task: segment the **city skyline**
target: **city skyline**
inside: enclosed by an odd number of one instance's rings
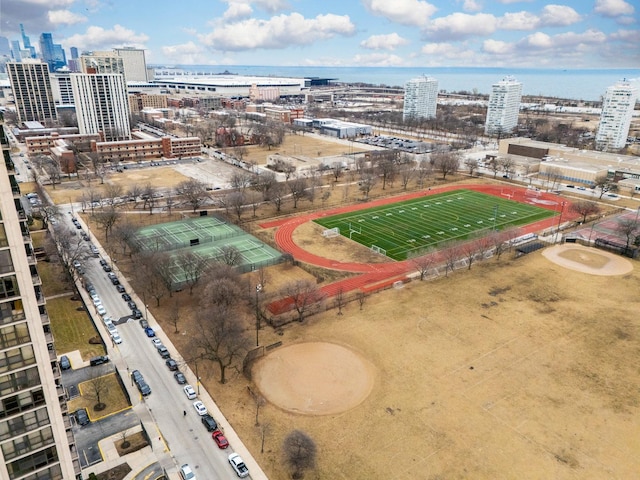
[[[81,50],[109,50],[116,47],[131,46],[146,49],[148,64],[363,66],[483,66],[534,68],[626,68],[640,63],[638,9],[625,0],[563,1],[553,5],[537,0],[501,0],[497,1],[459,0],[454,2],[414,0],[381,1],[377,0],[312,2],[304,0],[228,0],[213,2],[193,0],[171,15],[169,2],[155,3],[153,9],[143,2],[83,0],[5,0],[1,4],[4,34],[11,41],[23,38],[18,24],[24,23],[26,33],[32,40],[44,32],[52,32],[53,40],[68,50],[74,46]]]

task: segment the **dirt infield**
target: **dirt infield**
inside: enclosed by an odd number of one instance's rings
[[[265,398],[282,409],[295,413],[318,415],[336,414],[352,409],[363,401],[372,390],[374,381],[374,366],[350,349],[333,343],[317,342],[306,342],[278,349],[258,361],[252,371],[252,377]]]
[[[610,276],[611,275],[623,275],[633,271],[633,264],[628,260],[618,255],[576,244],[565,244],[551,247],[543,251],[543,256],[553,262],[563,267],[580,272],[596,275]]]

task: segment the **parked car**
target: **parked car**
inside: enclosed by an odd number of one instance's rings
[[[170,353],[166,347],[167,346],[161,345],[157,347],[157,351],[159,354],[163,359],[167,359],[170,358]]]
[[[204,414],[206,415],[202,415],[201,420],[202,423],[209,432],[213,432],[213,431],[217,430],[217,424],[213,417],[208,414]]]
[[[166,366],[168,367],[170,371],[174,371],[178,370],[178,364],[174,359],[170,358],[168,358],[165,362]]]
[[[135,302],[131,300],[127,302],[128,307],[132,310],[137,310],[137,306]]]
[[[180,475],[183,480],[196,480],[196,477],[192,470],[189,466],[188,464],[185,464],[180,467]]]
[[[90,239],[90,238],[87,233],[83,231],[81,234],[81,238],[85,241],[89,241]]]
[[[86,425],[91,422],[90,421],[88,414],[85,408],[80,408],[82,409],[79,409],[75,412],[77,423],[82,426]]]
[[[194,408],[198,414],[198,415],[203,416],[208,414],[207,410],[203,402],[199,401],[194,402],[193,405]]]
[[[225,449],[229,446],[229,442],[228,441],[224,435],[220,430],[216,430],[212,432],[212,437],[216,444],[220,449]]]
[[[140,323],[141,328],[146,329],[149,325],[147,321],[148,320],[142,319],[141,318]]]
[[[98,249],[95,245],[91,244],[89,247],[92,254],[95,258],[97,258],[99,254],[99,250]]]
[[[111,337],[112,341],[116,344],[120,344],[122,343],[122,339],[120,335],[118,334],[120,333],[116,331],[111,333]]]
[[[63,370],[67,370],[71,368],[71,366],[69,358],[65,355],[64,355],[60,357],[59,364],[61,369]]]
[[[98,306],[98,305],[102,304],[100,297],[96,294],[92,294],[91,296],[94,306]]]
[[[239,454],[233,453],[228,456],[228,460],[230,464],[236,473],[238,477],[243,478],[249,476],[249,471]]]
[[[106,315],[107,312],[105,307],[101,304],[96,307],[97,312],[102,316]]]
[[[109,362],[109,360],[108,356],[97,356],[90,359],[90,366],[97,366]]]
[[[152,338],[150,337],[155,337],[155,332],[152,327],[146,327],[144,330],[147,337]]]
[[[132,317],[135,319],[141,319],[142,317],[142,312],[138,309],[136,309],[132,311]]]
[[[100,265],[103,267],[108,265],[108,263],[105,259],[101,258],[99,261]]]
[[[177,382],[177,383],[181,385],[186,384],[186,378],[184,374],[181,372],[177,371],[174,373],[174,377]]]
[[[110,266],[108,265],[103,265],[102,268],[105,272],[111,272],[112,270]]]
[[[140,371],[136,369],[131,372],[131,378],[133,382],[137,385],[140,383],[145,383],[144,380],[143,376]]]
[[[124,293],[126,291],[124,286],[120,284],[118,284],[117,283],[116,288],[119,294],[120,293]]]
[[[158,337],[153,337],[152,340],[152,344],[157,348],[163,345],[161,339],[157,338]]]
[[[116,333],[117,332],[117,328],[113,323],[113,322],[109,320],[104,322],[107,329],[110,334]]]
[[[185,385],[185,387],[183,387],[183,390],[185,394],[189,400],[195,399],[197,396],[195,391],[191,385]]]
[[[151,394],[151,389],[147,383],[144,380],[137,384],[137,386],[141,394],[146,397],[147,396]]]
[[[131,296],[127,293],[123,293],[122,296],[123,300],[127,302],[131,301]]]
[[[74,260],[73,263],[73,267],[77,269],[77,268],[81,267],[81,262],[77,260]]]
[[[116,285],[120,285],[120,282],[118,278],[111,278],[110,280],[112,284],[113,285],[118,286]]]

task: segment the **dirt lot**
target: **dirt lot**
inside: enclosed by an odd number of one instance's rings
[[[260,427],[255,427],[255,407],[246,390],[247,381],[239,375],[226,388],[210,385],[223,410],[272,480],[289,478],[281,464],[281,443],[288,432],[296,427],[308,432],[318,444],[318,468],[305,478],[476,478],[537,478],[572,479],[633,478],[640,469],[639,402],[640,372],[636,362],[627,361],[640,353],[639,302],[636,290],[640,280],[636,261],[632,273],[616,276],[596,276],[567,269],[552,262],[538,252],[516,260],[490,261],[429,283],[415,282],[400,290],[389,290],[368,299],[361,312],[357,304],[350,304],[342,317],[332,310],[285,329],[283,336],[262,332],[262,342],[283,341],[283,346],[312,341],[345,346],[375,366],[374,384],[370,395],[358,406],[342,414],[315,416],[290,413],[269,403],[260,409],[260,423],[267,426],[265,454],[260,454]]]

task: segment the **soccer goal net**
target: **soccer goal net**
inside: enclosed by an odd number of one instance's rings
[[[329,238],[339,236],[340,232],[339,227],[335,227],[330,229],[325,229],[322,233],[322,234],[325,238]]]
[[[380,255],[386,256],[386,250],[378,246],[372,244],[371,247],[371,251],[373,251],[375,253],[382,254]]]

